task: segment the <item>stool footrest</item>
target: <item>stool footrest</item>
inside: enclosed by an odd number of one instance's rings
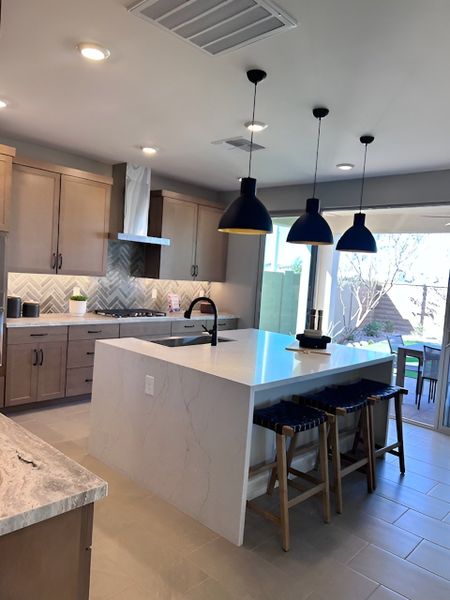
[[[279,526],[281,522],[280,517],[268,510],[262,508],[257,504],[253,501],[247,501],[247,507],[253,511],[273,522]]]
[[[399,443],[397,442],[396,442],[389,445],[379,448],[378,447],[375,451],[375,456],[380,456],[386,453],[390,453],[394,454],[394,452],[392,451],[399,447]],[[395,454],[398,455],[398,452]]]
[[[344,477],[349,474],[355,471],[368,464],[368,460],[369,459],[365,458],[348,465],[347,467],[341,468],[341,477]]]
[[[291,508],[297,504],[302,502],[319,493],[324,489],[324,484],[322,483],[314,487],[304,491],[295,497],[288,501],[288,507]],[[288,480],[288,484],[299,489],[292,480]]]
[[[314,484],[316,484],[321,483],[319,479],[313,476],[308,473],[302,472],[292,467],[288,467],[288,473],[291,473],[297,477],[308,481]]]

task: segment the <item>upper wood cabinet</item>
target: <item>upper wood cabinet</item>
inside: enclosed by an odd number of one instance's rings
[[[106,271],[110,194],[112,179],[102,176],[30,160],[17,158],[13,167],[12,184],[10,230],[8,245],[7,262],[9,272],[54,273],[80,275],[104,275]]]
[[[15,149],[8,146],[0,145],[0,231],[9,231],[9,220],[10,202],[11,186],[12,160],[15,155]]]
[[[160,246],[150,245],[146,247],[146,261],[145,276],[154,278],[182,280],[196,279],[207,281],[225,281],[227,245],[227,235],[216,231],[222,209],[208,202],[165,190],[151,192],[149,223],[149,235],[171,239],[171,246]]]
[[[58,272],[62,274],[97,275],[106,274],[106,268],[109,220],[109,203],[111,186],[105,183],[93,181],[71,176],[61,175],[61,184],[58,251],[60,255],[60,260],[58,266]]]
[[[206,281],[225,281],[226,275],[227,249],[227,238],[228,234],[218,232],[217,227],[223,210],[213,207],[198,205],[198,211],[196,253],[196,276],[199,280]]]
[[[12,199],[10,215],[11,226],[8,238],[8,270],[14,272],[25,271],[31,273],[54,273],[56,266],[58,235],[58,222],[60,179],[60,174],[20,165],[14,165],[12,181]]]

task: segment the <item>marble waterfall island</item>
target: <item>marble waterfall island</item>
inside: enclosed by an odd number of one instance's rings
[[[294,340],[289,336],[252,329],[220,332],[220,337],[231,340],[214,347],[203,345],[172,348],[133,338],[97,341],[96,347],[91,415],[90,453],[111,466],[121,471],[143,486],[237,545],[243,544],[246,499],[264,492],[265,481],[248,482],[249,465],[273,459],[274,435],[252,425],[254,406],[268,404],[296,393],[311,391],[327,385],[348,382],[364,377],[390,383],[393,356],[334,344],[328,346],[329,355],[305,354],[285,350]],[[376,414],[376,437],[384,443],[387,423],[387,409],[380,405]]]

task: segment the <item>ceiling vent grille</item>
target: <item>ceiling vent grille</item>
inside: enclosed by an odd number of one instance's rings
[[[236,148],[237,149],[242,150],[246,152],[250,152],[251,144],[250,140],[242,137],[237,137],[235,138],[231,138],[218,140],[211,142],[214,145],[219,145],[224,144],[232,147],[232,149]],[[265,147],[257,143],[253,142],[253,151],[256,151],[266,149]]]
[[[258,40],[297,26],[294,20],[269,0],[142,0],[131,6],[128,10],[137,16],[173,33],[179,37],[212,55],[219,55],[252,43]]]

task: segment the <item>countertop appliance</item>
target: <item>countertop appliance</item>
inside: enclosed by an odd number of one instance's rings
[[[20,318],[22,311],[22,301],[20,297],[14,296],[7,296],[7,318]]]
[[[102,316],[108,316],[117,318],[136,317],[161,317],[166,316],[166,313],[161,311],[156,311],[151,309],[141,308],[131,308],[127,309],[97,309],[95,313]]]
[[[35,302],[23,302],[22,309],[22,317],[36,318],[40,316],[40,307],[39,303]]]

